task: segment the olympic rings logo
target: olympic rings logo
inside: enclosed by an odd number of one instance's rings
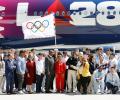
[[[44,32],[45,30],[49,25],[49,21],[47,20],[45,20],[41,22],[39,21],[37,21],[33,23],[34,22],[28,22],[26,25],[27,29],[29,29],[33,32],[36,33],[37,31]]]

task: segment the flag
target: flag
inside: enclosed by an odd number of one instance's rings
[[[49,14],[51,15],[46,15],[48,16],[38,18],[38,17],[35,19],[30,20],[23,23],[22,24],[22,30],[24,35],[24,39],[29,39],[42,38],[55,37],[55,32],[56,34],[55,27],[55,19],[54,14]]]

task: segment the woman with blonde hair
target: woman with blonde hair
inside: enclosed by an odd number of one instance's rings
[[[81,76],[80,79],[81,77],[81,82],[83,89],[83,94],[87,94],[87,89],[91,80],[91,74],[89,70],[90,64],[89,66],[89,62],[88,62],[86,57],[83,57],[82,60],[82,67],[83,67]]]
[[[83,53],[84,52],[80,52],[79,56],[79,60],[77,66],[78,66],[77,75],[77,89],[80,93],[81,87],[81,82],[80,75],[81,77],[83,67],[82,66]]]

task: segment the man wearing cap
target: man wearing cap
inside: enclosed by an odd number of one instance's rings
[[[104,84],[105,73],[103,69],[104,66],[102,65],[101,64],[98,68],[98,70],[97,68],[95,72],[94,70],[93,77],[93,90],[96,95],[98,93],[98,89],[100,89],[100,91],[103,95],[104,91],[104,86],[105,82]]]

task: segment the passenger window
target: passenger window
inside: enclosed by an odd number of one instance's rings
[[[113,14],[116,15],[116,11],[114,11]]]
[[[57,11],[56,14],[56,16],[59,16],[59,11]]]
[[[39,14],[41,16],[43,16],[43,12],[41,10]]]
[[[37,11],[35,11],[34,14],[34,16],[37,16]]]
[[[63,10],[62,15],[63,16],[65,16],[65,12]]]
[[[47,12],[46,10],[45,15],[48,15],[48,11]]]
[[[2,17],[5,16],[5,12],[2,12],[1,15]]]
[[[69,12],[68,10],[67,15],[70,16],[71,14],[70,10]]]

